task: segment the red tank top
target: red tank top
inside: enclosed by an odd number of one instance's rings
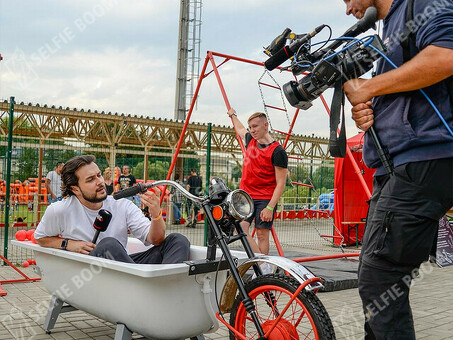
[[[240,185],[240,189],[245,190],[254,199],[271,199],[276,186],[275,169],[272,163],[272,155],[274,151],[280,144],[276,141],[264,148],[260,149],[256,140],[252,138],[247,147],[245,157]]]

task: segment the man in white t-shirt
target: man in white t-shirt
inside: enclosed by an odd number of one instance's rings
[[[49,204],[62,200],[61,183],[61,174],[64,164],[63,162],[57,162],[54,170],[51,171],[47,174],[45,182],[46,187],[48,196],[48,200]]]
[[[160,192],[156,189],[156,193],[149,191],[140,195],[142,201],[149,210],[151,221],[143,215],[142,211],[130,201],[126,199],[115,200],[112,196],[107,196],[104,180],[101,172],[95,162],[95,157],[91,155],[75,156],[64,165],[62,172],[63,194],[66,198],[49,206],[46,211],[34,234],[38,244],[45,247],[49,247],[131,263],[178,263],[188,260],[190,243],[182,234],[171,234],[165,237],[166,226],[162,218],[159,196]],[[93,223],[101,208],[107,210],[113,215],[106,231],[100,233],[96,244],[91,243],[96,232]],[[144,252],[129,255],[126,250],[128,230],[146,245],[154,245]]]

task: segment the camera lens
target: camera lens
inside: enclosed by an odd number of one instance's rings
[[[291,81],[285,84],[284,84],[282,88],[285,95],[287,99],[291,106],[301,109],[306,110],[312,106],[311,102],[304,94],[302,86],[296,81]]]

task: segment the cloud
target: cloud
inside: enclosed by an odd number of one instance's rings
[[[7,98],[12,95],[19,101],[141,115],[171,119],[174,114],[179,7],[179,1],[155,0],[151,1],[87,0],[64,2],[53,0],[32,1],[25,0],[7,8],[3,2],[0,6],[0,42],[4,61],[0,62],[0,97]],[[288,26],[298,33],[308,32],[322,23],[331,24],[334,34],[340,34],[356,20],[344,16],[344,3],[328,0],[291,2],[268,0],[204,0],[202,9],[201,64],[209,50],[260,61],[267,60],[261,48],[267,45]],[[262,67],[230,61],[219,69],[230,102],[244,121],[252,112],[265,110],[257,82],[263,73]],[[231,125],[226,113],[226,107],[215,78],[212,73],[203,83],[197,107],[192,119],[199,122]],[[312,109],[299,113],[294,132],[298,134],[328,136],[328,120],[326,111],[317,99]],[[283,112],[269,111],[274,128],[287,131],[288,120]],[[264,93],[266,103],[278,106],[283,105],[280,92]],[[272,75],[280,86],[294,78],[291,74],[273,71]],[[296,111],[286,102],[290,121]],[[318,35],[321,40],[327,38],[327,31]]]

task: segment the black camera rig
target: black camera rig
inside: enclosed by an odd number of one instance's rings
[[[304,110],[310,109],[312,102],[322,94],[326,89],[335,87],[331,108],[330,123],[330,134],[329,149],[332,156],[337,157],[344,157],[346,149],[346,142],[344,124],[344,110],[339,137],[337,131],[340,120],[340,111],[344,104],[344,94],[342,88],[343,83],[351,79],[358,78],[372,69],[373,64],[387,51],[378,34],[364,39],[355,39],[356,36],[374,27],[378,16],[376,8],[369,7],[362,18],[339,38],[334,40],[330,45],[311,52],[311,39],[328,25],[319,26],[309,33],[295,36],[288,27],[276,38],[272,42],[264,51],[270,58],[264,63],[267,70],[273,70],[290,58],[292,64],[286,68],[291,70],[294,75],[299,75],[305,72],[310,72],[298,81],[290,81],[283,85],[283,91],[291,106]],[[372,126],[369,131],[374,142],[384,167],[390,175],[393,171],[393,165],[386,148],[382,146]],[[345,45],[338,51],[334,51],[343,44]],[[288,40],[289,44],[285,45]]]
[[[297,72],[299,74],[305,71],[311,71],[311,73],[302,78],[300,81],[291,81],[283,85],[283,90],[287,99],[291,105],[302,110],[306,110],[312,106],[312,101],[317,98],[327,89],[334,86],[337,81],[341,79],[345,81],[359,77],[372,69],[374,61],[380,58],[380,54],[370,46],[372,46],[384,53],[384,49],[381,39],[376,35],[370,39],[371,41],[367,46],[367,42],[359,43],[353,43],[343,51],[336,54],[331,54],[332,58],[326,57],[322,59],[313,67],[299,67],[300,61],[293,61],[297,67],[292,67],[293,73]]]
[[[269,70],[273,70],[287,60],[292,58],[290,69],[295,76],[307,72],[311,72],[298,81],[291,81],[283,85],[283,91],[287,99],[292,106],[301,109],[306,110],[312,106],[312,101],[317,98],[327,89],[334,86],[337,81],[341,80],[345,81],[359,77],[372,69],[374,62],[380,58],[380,54],[376,50],[385,53],[386,49],[379,36],[375,35],[364,40],[351,39],[373,27],[377,19],[377,10],[373,7],[369,7],[365,13],[364,17],[331,44],[312,53],[310,51],[310,40],[328,25],[321,25],[310,33],[301,35],[291,35],[291,30],[287,29],[264,50],[270,57],[265,63],[265,67]],[[280,47],[285,38],[290,40],[290,44],[282,47],[276,51],[276,46]],[[335,52],[336,48],[346,43],[340,51]]]

